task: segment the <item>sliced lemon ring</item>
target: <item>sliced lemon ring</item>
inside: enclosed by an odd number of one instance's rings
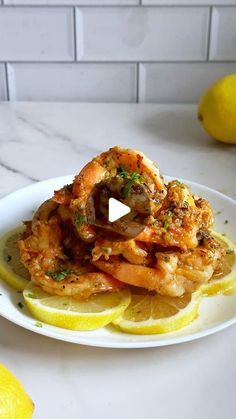
[[[23,296],[27,307],[35,319],[46,323],[55,326],[72,330],[93,330],[103,327],[112,321],[122,313],[126,309],[129,304],[131,299],[129,290],[122,290],[115,292],[109,292],[97,294],[92,296],[86,300],[76,300],[71,297],[53,296],[48,294],[31,282],[30,282],[24,291]]]
[[[203,294],[207,296],[212,296],[217,294],[222,293],[228,290],[236,285],[236,247],[234,243],[227,237],[214,231],[213,230],[212,234],[215,238],[224,243],[227,248],[228,254],[226,257],[225,275],[224,272],[219,278],[213,277],[208,283],[204,284],[200,287]]]
[[[147,295],[133,294],[130,304],[120,317],[113,321],[114,325],[124,332],[136,334],[158,334],[172,332],[182,328],[192,322],[197,317],[201,296],[201,291],[198,290],[191,294],[186,294],[181,297],[169,297],[158,295]]]
[[[22,292],[29,281],[30,277],[29,273],[20,260],[20,256],[18,247],[17,242],[19,240],[20,236],[24,230],[24,224],[8,232],[0,238],[0,278],[2,279],[15,289]]]

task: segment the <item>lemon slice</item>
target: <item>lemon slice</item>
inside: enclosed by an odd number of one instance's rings
[[[22,385],[19,381],[7,368],[0,364],[0,419],[31,419],[33,415],[34,408],[34,404],[30,398],[26,393]]]
[[[23,291],[28,282],[30,278],[29,272],[27,270],[23,265],[20,260],[20,256],[18,247],[17,242],[19,240],[21,233],[25,230],[23,225],[10,231],[0,238],[0,278],[7,282],[12,287],[19,291]]]
[[[226,246],[227,250],[226,251],[226,256],[225,261],[223,265],[222,270],[218,275],[214,275],[212,279],[207,283],[202,285],[201,288],[202,293],[209,296],[224,292],[235,286],[236,286],[236,247],[234,243],[228,238],[217,232],[212,232],[213,236]]]
[[[132,299],[130,304],[123,314],[112,323],[124,332],[138,334],[157,334],[171,332],[182,328],[187,325],[196,318],[198,314],[198,310],[201,298],[201,292],[198,290],[191,294],[186,294],[181,297],[170,297],[158,295],[147,295],[133,294]]]
[[[130,294],[129,290],[121,290],[117,292],[108,292],[94,295],[86,300],[77,300],[71,297],[53,296],[49,295],[34,284],[30,282],[23,293],[24,300],[31,314],[38,320],[55,326],[72,330],[91,330],[103,327],[112,321],[122,313],[126,309],[130,302]]]

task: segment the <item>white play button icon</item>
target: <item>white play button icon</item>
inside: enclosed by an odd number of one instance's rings
[[[108,207],[108,218],[109,222],[113,222],[119,219],[130,212],[132,210],[128,206],[122,203],[116,199],[114,198],[109,198]]]

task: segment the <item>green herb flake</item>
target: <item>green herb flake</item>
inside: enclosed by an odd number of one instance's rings
[[[232,254],[234,253],[234,249],[230,248],[226,250],[226,254],[229,254],[227,255]]]
[[[127,198],[129,195],[130,191],[132,187],[135,182],[139,182],[143,183],[144,181],[144,180],[143,176],[136,172],[134,172],[131,176],[131,177],[126,184],[123,189],[123,193],[125,198]]]
[[[184,189],[184,184],[178,180],[175,180],[176,185],[180,187],[182,189]]]
[[[165,231],[166,230],[167,231],[168,230],[170,226],[170,222],[166,220],[165,219],[163,227]]]
[[[105,159],[103,163],[105,167],[108,167],[110,165],[111,159],[106,159],[106,161]]]
[[[67,184],[63,186],[62,190],[61,190],[65,197],[66,196],[67,196],[71,194],[73,189],[73,184]]]
[[[33,295],[35,294],[29,293],[28,293],[27,297],[33,299],[37,299],[37,296]]]
[[[38,321],[36,323],[35,321],[35,326],[41,328],[43,327],[42,323]]]
[[[75,216],[74,220],[77,227],[79,227],[83,224],[86,223],[87,219],[86,221],[86,216],[81,214],[82,213],[77,212],[75,215]]]
[[[9,262],[12,260],[12,256],[11,255],[7,255],[6,261]]]
[[[153,161],[153,166],[156,168],[158,168],[157,164],[154,162]]]
[[[220,235],[225,236],[226,236],[226,233],[223,233]]]
[[[219,215],[223,212],[220,210],[216,212],[215,215]]]
[[[117,175],[123,178],[127,178],[129,177],[129,173],[121,166],[117,168]]]
[[[224,222],[224,224],[228,224],[229,220],[228,222],[227,218]]]
[[[188,208],[189,207],[189,203],[186,201],[184,201],[183,204],[183,208]]]
[[[57,271],[48,271],[47,270],[46,275],[50,276],[54,280],[58,282],[62,281],[63,280],[69,275],[71,274],[71,269],[67,268],[66,269],[62,269]]]
[[[68,306],[70,304],[68,302],[64,302],[63,305],[64,306]]]
[[[23,309],[24,307],[24,306],[21,302],[17,302],[19,303],[17,304],[20,309]]]
[[[113,250],[109,247],[102,247],[103,252],[107,254],[110,254],[112,251]]]
[[[164,256],[164,261],[168,263],[169,261],[170,263],[170,256]]]
[[[172,210],[168,209],[167,213],[165,214],[169,217],[172,217],[174,213],[173,212]]]

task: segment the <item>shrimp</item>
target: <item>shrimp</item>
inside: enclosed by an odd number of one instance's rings
[[[113,256],[111,261],[98,260],[93,262],[96,267],[105,272],[110,273],[114,277],[130,285],[144,288],[149,290],[153,290],[163,295],[180,296],[184,293],[184,288],[182,284],[178,282],[174,275],[176,269],[177,257],[173,257],[170,264],[165,267],[165,275],[161,269],[153,268],[141,265],[136,265],[123,261],[117,257]]]
[[[208,282],[211,278],[225,255],[225,249],[212,237],[204,240],[204,244],[194,249],[184,253],[171,251],[163,252],[156,252],[156,262],[154,267],[135,265],[127,262],[116,256],[113,256],[107,261],[103,259],[93,260],[93,264],[101,270],[110,274],[119,280],[131,285],[141,287],[149,290],[153,290],[162,295],[175,296],[180,296],[187,292],[191,292],[202,283]]]
[[[83,240],[92,241],[95,239],[95,228],[86,222],[86,208],[88,200],[92,193],[95,186],[103,181],[109,184],[113,178],[118,177],[124,185],[126,181],[130,185],[141,178],[149,190],[153,205],[153,211],[157,211],[160,207],[166,194],[166,189],[164,185],[163,179],[154,163],[146,157],[140,152],[133,150],[114,147],[96,157],[83,168],[79,174],[75,177],[73,185],[73,198],[71,199],[70,206],[75,215],[75,223],[79,235]]]
[[[30,273],[32,281],[38,285],[45,291],[52,295],[72,296],[75,298],[86,298],[95,293],[107,291],[116,290],[125,286],[110,275],[96,270],[89,262],[90,256],[86,244],[81,242],[73,234],[73,225],[67,220],[62,220],[57,211],[57,205],[53,200],[49,200],[40,206],[39,210],[36,212],[32,222],[32,231],[18,242],[21,256],[21,260]]]
[[[99,240],[95,242],[95,245],[92,251],[92,260],[95,261],[99,259],[104,255],[105,260],[109,260],[109,257],[115,255],[121,255],[132,264],[147,264],[148,260],[148,251],[141,247],[133,240],[129,240],[118,242],[111,241],[107,240]]]
[[[207,233],[213,222],[213,213],[210,205],[206,200],[193,195],[191,193],[187,186],[178,181],[172,181],[167,186],[167,194],[163,202],[163,204],[156,218],[153,218],[153,223],[146,226],[142,232],[136,237],[136,240],[156,243],[164,247],[168,247],[172,246],[177,247],[184,251],[195,248],[198,246],[200,240],[208,234]]]

